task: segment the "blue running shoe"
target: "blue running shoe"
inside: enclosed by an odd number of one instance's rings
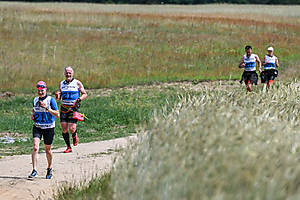
[[[52,168],[47,168],[46,180],[47,179],[51,179],[52,175]]]
[[[37,172],[34,168],[32,172],[28,177],[29,178],[33,178],[37,176]]]

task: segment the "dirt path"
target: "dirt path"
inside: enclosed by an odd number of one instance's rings
[[[91,178],[94,173],[101,174],[110,169],[117,149],[125,147],[129,140],[136,137],[132,136],[127,138],[122,138],[104,141],[80,144],[76,147],[73,148],[73,153],[68,154],[64,154],[63,151],[66,148],[61,148],[53,150],[53,178],[50,180],[46,180],[45,177],[47,164],[45,154],[44,152],[39,154],[38,165],[38,170],[39,176],[33,180],[29,180],[27,177],[30,173],[32,169],[31,160],[31,155],[24,155],[7,157],[0,159],[0,199],[11,200],[20,199],[24,200],[29,199],[52,199],[52,195],[60,185],[69,182],[78,182],[87,178]]]

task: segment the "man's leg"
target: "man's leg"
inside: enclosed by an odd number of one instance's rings
[[[48,145],[44,144],[46,153],[46,156],[48,164],[47,170],[46,179],[51,179],[52,175],[52,156],[51,145]]]
[[[248,86],[248,91],[251,92],[252,92],[252,83],[249,83]]]
[[[63,137],[66,144],[69,149],[71,147],[70,142],[68,130],[68,123],[66,122],[61,122],[62,132]]]
[[[246,84],[247,90],[247,91],[252,92],[252,84],[250,80],[248,80]]]
[[[271,90],[273,84],[273,80],[269,80],[267,86],[268,89]]]
[[[33,146],[32,157],[32,161],[33,169],[36,170],[37,168],[37,160],[39,148],[40,140],[40,138],[36,137],[34,138],[33,139]]]
[[[48,168],[52,168],[52,156],[51,145],[48,145],[44,144],[46,153],[46,157],[48,162]]]
[[[266,92],[267,90],[267,84],[263,84],[263,86],[262,91]]]
[[[73,144],[75,147],[78,143],[77,129],[76,131],[77,124],[75,123],[69,123],[69,130],[72,135],[73,140]]]
[[[45,130],[44,135],[44,145],[46,153],[46,156],[48,164],[47,170],[46,179],[51,179],[52,175],[52,154],[51,147],[54,137],[55,131],[54,133],[54,128],[50,128],[52,129]]]

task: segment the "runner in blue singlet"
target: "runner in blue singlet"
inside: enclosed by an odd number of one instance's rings
[[[38,97],[33,98],[33,113],[31,118],[34,122],[33,131],[33,141],[32,162],[33,168],[32,173],[27,177],[32,178],[37,177],[37,157],[39,149],[39,144],[43,136],[47,160],[48,162],[48,166],[47,170],[46,179],[51,179],[52,175],[52,156],[51,147],[54,137],[55,117],[59,117],[59,111],[55,99],[47,95],[46,90],[46,83],[42,81],[39,81],[36,86]]]
[[[65,72],[64,72],[66,79],[59,84],[59,90],[57,93],[57,97],[56,95],[57,100],[61,99],[62,101],[61,109],[60,114],[60,118],[62,129],[62,134],[64,139],[67,146],[67,148],[64,152],[64,153],[68,153],[72,152],[72,148],[71,148],[68,130],[71,132],[73,140],[73,144],[75,147],[78,143],[78,138],[76,128],[77,124],[77,120],[73,118],[73,113],[79,109],[80,103],[83,100],[87,97],[87,94],[84,88],[82,83],[78,80],[73,78],[73,74],[74,74],[73,68],[69,66],[65,68]],[[82,94],[81,96],[79,95]]]
[[[259,66],[259,71],[261,74],[261,62],[258,56],[257,55],[252,53],[252,47],[250,46],[246,46],[245,49],[246,54],[242,56],[241,61],[239,65],[239,68],[244,68],[244,71],[242,75],[242,80],[240,81],[244,81],[247,88],[247,91],[251,92],[252,90],[252,86],[253,84],[257,84],[258,78],[256,71],[257,63]]]
[[[263,63],[264,69],[263,73],[261,75],[262,84],[263,83],[267,82],[267,88],[270,89],[271,89],[272,86],[274,81],[278,74],[278,71],[276,70],[276,66],[278,69],[279,65],[278,59],[274,54],[274,48],[272,47],[270,47],[267,49],[268,53],[269,54],[265,55]]]

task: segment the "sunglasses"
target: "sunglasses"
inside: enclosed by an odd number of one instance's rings
[[[40,88],[46,88],[46,86],[44,85],[38,85],[35,87]]]

